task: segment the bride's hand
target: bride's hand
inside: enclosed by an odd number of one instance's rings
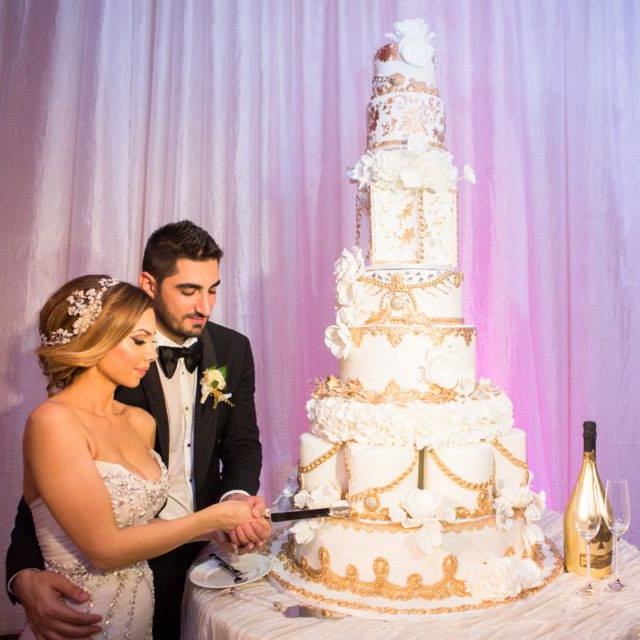
[[[208,511],[211,516],[211,528],[214,529],[230,530],[245,522],[249,521],[260,515],[258,514],[254,515],[254,511],[249,503],[235,500],[230,500],[210,506],[204,511]]]

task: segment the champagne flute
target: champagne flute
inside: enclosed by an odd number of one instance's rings
[[[575,519],[575,526],[579,534],[586,544],[586,561],[587,565],[586,580],[586,585],[580,591],[583,595],[590,596],[593,592],[591,581],[591,551],[590,546],[591,542],[596,536],[600,528],[602,516],[597,492],[594,490],[584,492],[578,504]]]
[[[615,581],[607,585],[612,591],[620,591],[625,585],[620,581],[619,574],[619,548],[620,538],[627,530],[629,526],[631,514],[628,484],[627,480],[623,478],[615,478],[607,480],[605,494],[605,507],[603,516],[608,527],[615,537]]]

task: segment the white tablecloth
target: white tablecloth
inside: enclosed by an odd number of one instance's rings
[[[616,593],[604,589],[606,580],[594,582],[596,593],[588,599],[575,595],[585,579],[566,573],[540,592],[513,604],[459,614],[435,615],[418,622],[369,620],[353,617],[334,619],[300,618],[290,619],[260,603],[232,595],[227,591],[208,590],[188,585],[185,596],[182,640],[313,640],[346,638],[350,640],[408,640],[414,638],[427,638],[431,640],[561,639],[572,640],[640,640],[640,551],[623,540],[621,544],[621,579],[630,588]],[[286,604],[296,604],[295,599],[278,591],[265,579],[243,586],[242,591]],[[562,520],[559,514],[547,512],[542,523],[546,534],[562,550]]]

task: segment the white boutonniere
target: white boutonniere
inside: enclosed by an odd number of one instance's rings
[[[211,395],[213,400],[213,407],[215,410],[220,402],[226,403],[230,406],[234,406],[230,400],[232,393],[224,393],[227,384],[226,379],[228,370],[226,366],[217,367],[214,365],[205,370],[200,381],[201,393],[201,403],[205,402],[207,398]]]

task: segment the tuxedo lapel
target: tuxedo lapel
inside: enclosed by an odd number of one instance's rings
[[[217,435],[217,410],[213,410],[213,402],[210,396],[202,404],[201,400],[200,381],[206,368],[217,364],[216,352],[209,325],[207,325],[201,337],[203,348],[202,361],[198,369],[198,379],[196,387],[194,437],[194,471],[196,487],[200,486],[207,475],[210,461]]]
[[[146,375],[142,378],[141,385],[146,398],[148,407],[156,421],[156,437],[160,444],[160,455],[167,466],[169,462],[169,433],[168,416],[162,387],[156,363],[152,363],[150,368]]]

